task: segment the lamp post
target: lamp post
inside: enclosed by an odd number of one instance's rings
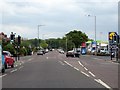
[[[94,17],[94,22],[95,24],[94,28],[95,32],[95,44],[96,42],[95,46],[96,44],[95,51],[95,55],[97,55],[97,47],[96,34],[96,16],[88,15],[88,17]]]
[[[39,35],[39,27],[44,26],[46,25],[38,25],[38,46],[40,50],[40,46]]]

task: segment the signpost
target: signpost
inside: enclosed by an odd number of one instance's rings
[[[111,60],[112,60],[113,54],[114,53],[116,57],[116,61],[118,61],[118,57],[119,49],[118,48],[120,37],[117,33],[118,32],[109,32],[109,36],[108,34],[109,40],[109,44],[111,56]]]

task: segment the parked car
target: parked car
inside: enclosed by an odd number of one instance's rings
[[[77,56],[79,59],[81,51],[80,50],[76,50],[75,54],[74,52],[76,58]]]
[[[3,50],[2,55],[4,55],[5,61],[5,69],[9,68],[7,67],[10,66],[13,68],[14,68],[14,64],[15,60],[14,59],[9,51],[4,51]]]
[[[39,50],[38,52],[37,50],[37,55],[43,55],[45,53],[41,50]]]
[[[75,55],[74,51],[72,50],[73,51],[69,51],[66,53],[66,57],[74,57]]]
[[[50,51],[47,49],[45,49],[45,53],[48,53]]]

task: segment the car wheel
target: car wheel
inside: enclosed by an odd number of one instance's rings
[[[10,68],[14,68],[14,64],[10,66],[12,67]]]
[[[8,68],[6,62],[5,65],[5,69],[7,69]]]
[[[4,68],[0,71],[3,73],[5,73],[5,68]]]

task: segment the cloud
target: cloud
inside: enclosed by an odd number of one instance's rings
[[[55,33],[51,35],[48,36],[51,37],[59,37],[64,36],[61,34],[66,34],[66,32],[68,32],[72,29],[76,28],[78,29],[82,29],[82,31],[88,34],[90,38],[94,38],[91,32],[94,32],[94,19],[92,18],[86,17],[85,15],[89,14],[98,16],[97,17],[97,31],[98,33],[99,34],[99,32],[103,31],[106,33],[109,31],[117,31],[117,24],[118,20],[117,15],[117,4],[118,0],[105,0],[107,1],[101,0],[5,0],[0,3],[0,6],[4,7],[1,10],[0,8],[0,13],[3,17],[2,18],[3,31],[8,34],[12,31],[13,31],[19,34],[22,34],[24,37],[33,38],[37,36],[37,25],[39,24],[43,24],[47,25],[45,27],[41,27],[41,37],[42,39],[42,34],[49,33]],[[107,36],[107,35],[104,35],[106,40]],[[99,35],[98,36],[99,39]]]

